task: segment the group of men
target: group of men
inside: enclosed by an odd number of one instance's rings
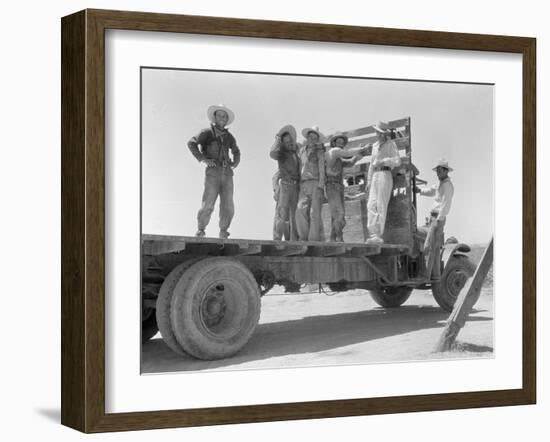
[[[302,134],[306,141],[301,145],[297,143],[295,127],[289,125],[284,127],[277,133],[275,142],[270,150],[270,157],[278,162],[278,171],[274,178],[274,188],[277,202],[274,223],[273,239],[277,240],[284,239],[310,241],[322,241],[324,237],[321,220],[321,208],[325,194],[330,206],[332,222],[331,241],[343,241],[344,214],[343,171],[344,165],[352,165],[359,159],[365,148],[357,148],[344,151],[343,147],[347,142],[347,137],[339,132],[329,138],[330,147],[326,150],[323,143],[324,137],[317,127],[304,128]]]
[[[391,197],[393,186],[392,170],[400,166],[401,161],[397,147],[391,136],[391,129],[387,123],[381,122],[373,127],[377,135],[376,143],[346,149],[349,139],[343,132],[336,132],[327,138],[328,147],[325,147],[325,138],[317,126],[303,128],[302,133],[304,141],[298,144],[296,129],[291,125],[284,126],[276,133],[275,141],[270,150],[270,157],[278,162],[278,170],[273,180],[276,200],[276,210],[273,229],[273,239],[278,240],[323,241],[324,237],[321,219],[321,210],[324,199],[328,201],[331,217],[330,241],[342,242],[345,223],[344,187],[343,169],[354,165],[360,158],[371,152],[371,160],[366,183],[368,196],[367,211],[368,244],[382,244],[388,204]],[[234,137],[226,128],[234,121],[234,112],[224,105],[213,105],[208,108],[207,115],[211,125],[189,140],[188,146],[195,158],[206,165],[202,203],[197,216],[198,228],[195,236],[203,237],[216,201],[220,196],[220,238],[228,238],[230,225],[234,214],[233,191],[233,170],[240,163],[240,151]],[[425,247],[437,249],[442,245],[444,224],[451,205],[454,190],[448,174],[451,169],[445,160],[440,160],[434,169],[439,179],[438,184],[426,189],[415,188],[415,191],[423,195],[436,197],[427,231]],[[433,267],[434,258],[430,257],[428,264],[429,270]]]
[[[277,240],[284,239],[308,241],[324,241],[323,227],[321,220],[321,209],[323,201],[327,200],[331,217],[330,241],[342,242],[345,223],[344,182],[343,169],[353,165],[364,156],[372,152],[371,163],[368,175],[369,198],[367,204],[369,237],[366,242],[370,244],[382,244],[387,209],[393,186],[392,169],[401,166],[401,161],[396,144],[391,138],[391,130],[387,123],[381,122],[373,127],[378,139],[375,143],[353,148],[345,148],[349,140],[345,134],[339,131],[328,137],[328,148],[324,145],[325,138],[317,126],[302,129],[304,140],[302,144],[297,142],[295,128],[289,124],[278,131],[275,142],[270,151],[271,158],[278,161],[278,170],[274,178],[275,198],[277,202],[274,224],[273,238]]]

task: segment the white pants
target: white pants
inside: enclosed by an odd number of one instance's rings
[[[391,171],[377,171],[373,173],[371,185],[367,206],[368,216],[368,221],[367,225],[369,233],[369,237],[382,237],[385,225],[387,209],[393,187],[393,180]]]

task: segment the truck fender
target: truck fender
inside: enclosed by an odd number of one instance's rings
[[[467,254],[472,250],[467,244],[461,243],[455,243],[453,244],[444,244],[442,252],[441,259],[443,263],[443,268],[445,268],[449,259],[453,256],[457,256],[461,255],[464,256],[468,256]]]

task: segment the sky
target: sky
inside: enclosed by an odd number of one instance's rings
[[[230,228],[231,238],[271,239],[275,203],[272,195],[271,178],[278,165],[268,154],[276,133],[284,125],[293,124],[300,135],[303,128],[315,125],[325,134],[368,126],[378,122],[410,117],[412,160],[420,171],[419,177],[434,185],[438,180],[432,169],[439,158],[446,158],[454,171],[450,173],[455,190],[452,208],[445,227],[446,235],[458,237],[459,241],[475,244],[488,242],[494,231],[494,148],[493,144],[494,86],[488,85],[353,78],[301,76],[272,74],[215,72],[144,68],[142,74],[142,217],[143,233],[178,235],[193,235],[196,231],[196,215],[201,203],[205,167],[195,159],[187,148],[188,140],[210,124],[205,112],[210,105],[223,103],[235,112],[235,121],[228,128],[235,137],[241,151],[241,164],[235,169],[234,184],[235,217]],[[419,197],[418,223],[422,224],[433,202],[433,198]],[[218,203],[206,232],[208,236],[218,236]]]

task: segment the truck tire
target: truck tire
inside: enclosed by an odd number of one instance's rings
[[[210,257],[202,260],[192,265],[182,276],[173,291],[171,314],[172,329],[181,348],[189,354],[199,359],[208,360],[222,359],[232,356],[244,347],[251,337],[259,320],[261,303],[259,287],[253,275],[245,265],[235,260],[224,257]]]
[[[146,319],[142,321],[142,343],[149,341],[152,337],[156,335],[159,330],[157,323],[155,312],[151,312]]]
[[[374,290],[369,290],[371,296],[374,301],[379,305],[386,308],[395,308],[400,306],[406,302],[410,296],[413,290],[413,287],[399,286],[397,287],[387,287]]]
[[[464,286],[468,278],[472,277],[477,267],[469,260],[467,256],[460,255],[451,257],[442,273],[440,282],[432,285],[432,292],[435,299],[439,306],[448,312],[452,312],[456,300],[461,290]],[[473,306],[477,301],[481,292],[479,292]]]
[[[176,285],[186,270],[201,259],[199,258],[193,258],[178,265],[168,274],[160,288],[157,300],[156,317],[156,321],[163,340],[170,349],[181,355],[185,355],[185,351],[181,347],[176,338],[172,329],[170,317],[170,311],[173,291]]]

